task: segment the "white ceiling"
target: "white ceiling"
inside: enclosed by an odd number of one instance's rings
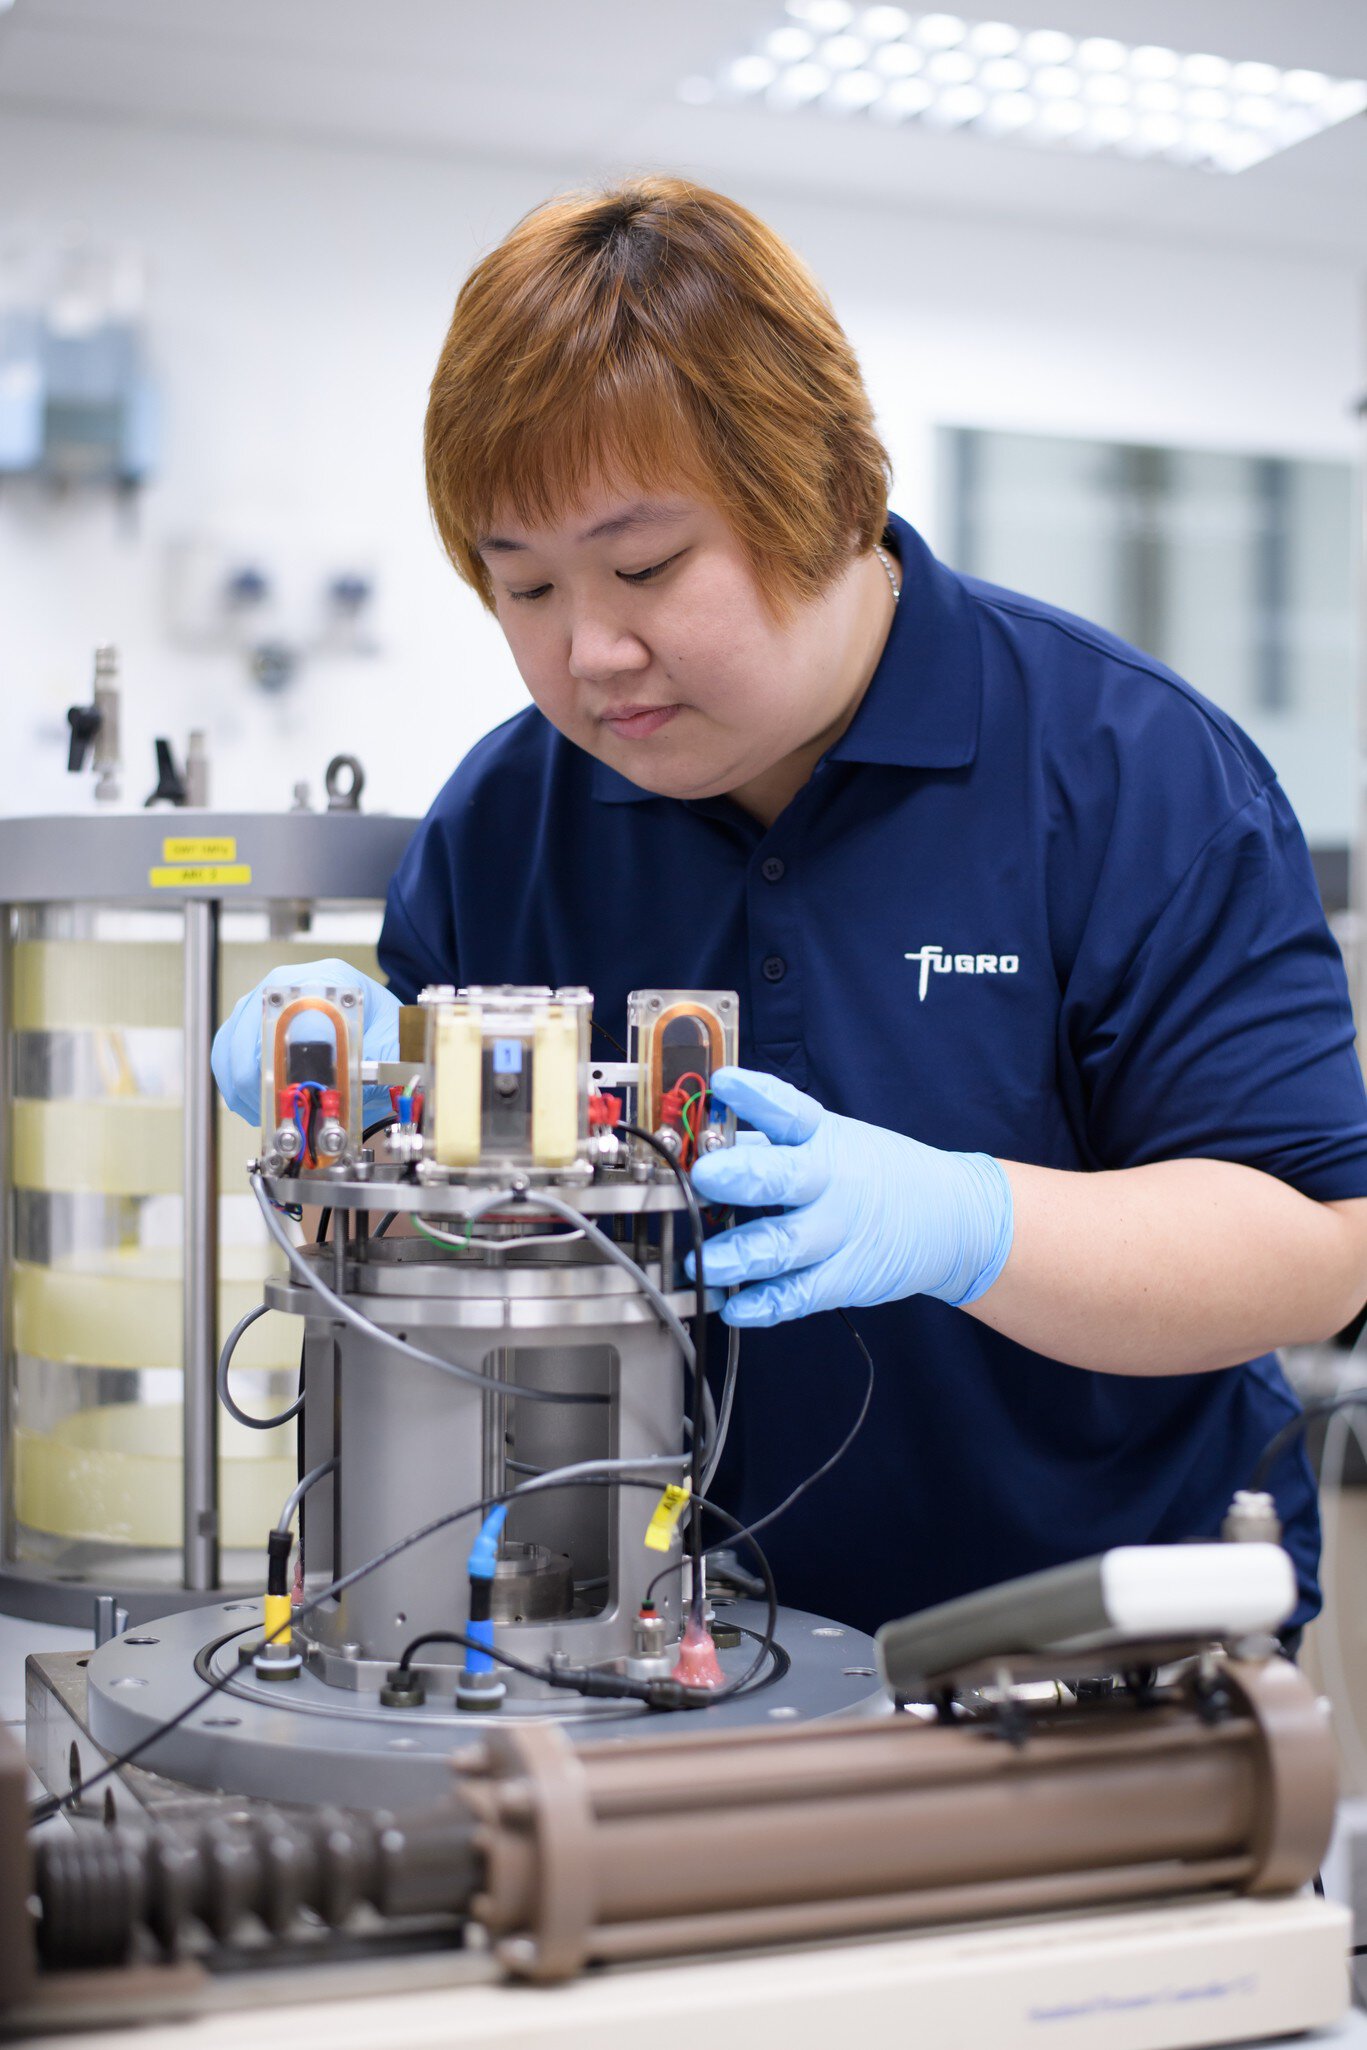
[[[985,214],[1092,226],[1110,233],[1245,242],[1367,261],[1367,117],[1358,117],[1233,178],[1159,164],[1081,157],[818,114],[778,115],[756,104],[685,106],[675,96],[680,77],[714,70],[782,16],[778,0],[329,0],[18,0],[0,19],[0,108],[53,112],[544,163],[570,175],[662,163],[714,181],[932,212]],[[1023,26],[1041,26],[1367,77],[1367,0],[1036,0],[1010,7],[990,8]]]

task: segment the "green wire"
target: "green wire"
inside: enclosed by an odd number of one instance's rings
[[[702,1101],[706,1090],[698,1090],[686,1098],[680,1113],[682,1123],[687,1137],[696,1149],[697,1143],[697,1136],[694,1131],[689,1120],[689,1112],[692,1106]]]

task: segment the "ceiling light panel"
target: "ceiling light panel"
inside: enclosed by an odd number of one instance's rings
[[[678,89],[686,103],[751,102],[782,113],[811,109],[849,119],[866,115],[888,126],[916,125],[1069,150],[1153,158],[1232,175],[1367,109],[1367,82],[1203,51],[1185,52],[1154,44],[1133,46],[1103,35],[1078,38],[1060,30],[839,0],[792,0],[750,49],[732,56],[713,77],[691,76]]]

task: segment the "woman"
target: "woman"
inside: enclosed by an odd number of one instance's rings
[[[446,550],[503,628],[534,705],[476,746],[437,799],[393,882],[380,950],[392,993],[367,989],[368,1048],[383,1052],[398,1000],[431,982],[588,983],[602,1024],[620,1039],[631,986],[739,989],[744,1068],[722,1072],[716,1092],[771,1143],[705,1159],[695,1177],[710,1202],[767,1209],[709,1243],[708,1277],[741,1285],[724,1312],[749,1338],[722,1491],[745,1517],[773,1505],[839,1441],[858,1399],[858,1364],[831,1309],[852,1305],[880,1368],[871,1419],[844,1463],[765,1535],[785,1599],[862,1625],[1115,1543],[1208,1536],[1293,1403],[1270,1348],[1329,1337],[1367,1300],[1367,1112],[1341,963],[1322,917],[1303,840],[1270,768],[1234,724],[1158,664],[1076,618],[948,572],[886,507],[887,466],[854,356],[821,291],[778,237],[729,199],[657,177],[540,208],[477,266],[461,292],[432,387],[426,437],[429,496]],[[1274,1477],[1306,1616],[1314,1611],[1318,1535],[1312,1478],[1299,1450]],[[219,1042],[219,1079],[254,1114],[257,1008],[250,999]]]

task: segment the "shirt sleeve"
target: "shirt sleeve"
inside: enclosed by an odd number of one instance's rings
[[[1207,842],[1182,876],[1109,993],[1071,992],[1064,1024],[1076,1073],[1087,1150],[1097,1166],[1116,1168],[1181,1157],[1225,1159],[1266,1171],[1318,1201],[1367,1196],[1367,1104],[1342,958],[1325,922],[1304,837],[1276,780],[1256,792]]]

